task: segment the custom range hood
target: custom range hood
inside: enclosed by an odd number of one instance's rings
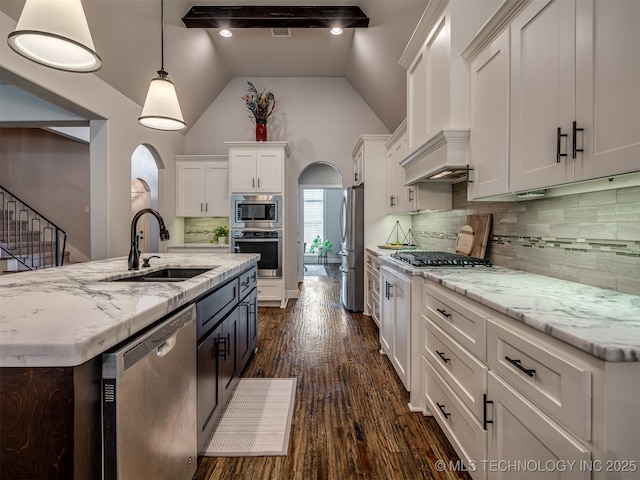
[[[187,28],[223,28],[227,29],[236,28],[331,28],[335,27],[348,28],[367,28],[370,20],[358,6],[333,6],[329,5],[313,6],[273,6],[269,5],[251,6],[210,6],[194,5],[182,19]]]
[[[439,132],[406,157],[400,164],[405,170],[405,186],[413,185],[424,182],[439,182],[456,183],[467,179],[470,129],[447,129]]]

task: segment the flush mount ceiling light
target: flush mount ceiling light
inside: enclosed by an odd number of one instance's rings
[[[221,29],[219,33],[222,37],[226,37],[227,38],[232,36],[232,32],[230,30],[226,29]]]
[[[156,78],[152,79],[143,108],[142,113],[138,120],[141,125],[154,129],[170,131],[181,130],[187,127],[184,121],[173,82],[169,79],[168,74],[164,69],[164,2],[161,0],[161,67]]]
[[[339,27],[333,27],[330,31],[331,34],[336,35],[340,35],[343,33],[343,29]]]
[[[324,28],[340,27],[345,28],[367,28],[370,20],[358,6],[272,6],[262,5],[260,6],[193,6],[182,19],[186,27],[191,28]]]
[[[7,38],[8,45],[19,54],[37,63],[56,69],[73,72],[92,72],[101,68],[102,62],[95,49],[82,5],[81,0],[27,0],[19,19],[16,28]]]

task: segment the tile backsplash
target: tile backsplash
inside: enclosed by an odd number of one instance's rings
[[[192,218],[188,217],[184,219],[184,244],[195,244],[209,243],[213,238],[213,229],[220,225],[229,226],[229,217],[214,217]]]
[[[489,213],[493,216],[486,256],[493,264],[632,294],[640,295],[640,186],[517,202],[467,202],[466,197],[466,183],[453,184],[453,210],[417,214],[412,217],[412,229],[421,249],[454,252],[457,232],[465,225],[467,215]]]

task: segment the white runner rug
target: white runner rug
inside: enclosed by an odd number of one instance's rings
[[[237,387],[223,411],[201,456],[225,456],[230,457],[253,456],[283,456],[287,454],[292,416],[295,402],[296,378],[277,378],[273,379],[255,378],[241,378]]]
[[[327,273],[324,265],[320,265],[306,264],[308,265],[304,265],[304,275],[307,276],[327,276]]]

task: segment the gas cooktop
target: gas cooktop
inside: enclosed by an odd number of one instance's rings
[[[454,254],[446,252],[420,251],[404,251],[391,254],[390,257],[401,262],[417,268],[426,267],[464,267],[485,266],[489,267],[493,265],[487,260],[458,254]]]

